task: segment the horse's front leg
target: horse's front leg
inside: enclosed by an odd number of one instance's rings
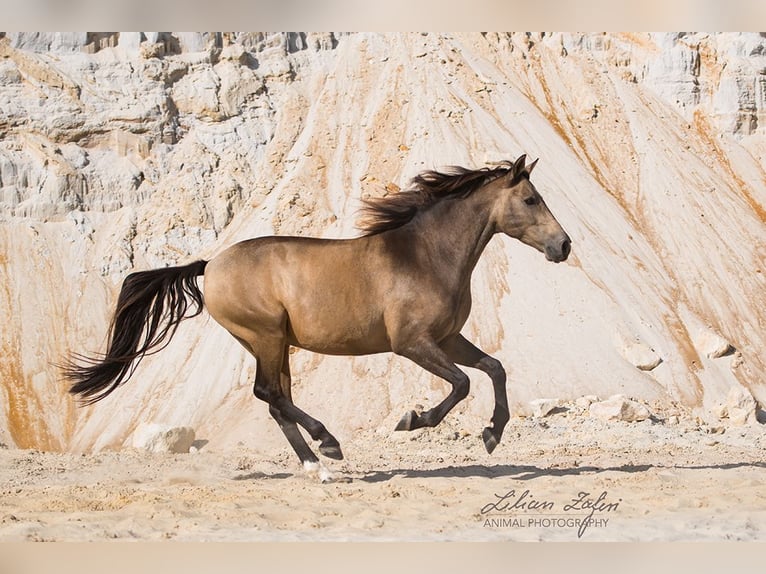
[[[433,341],[426,338],[421,338],[414,343],[405,347],[396,348],[394,352],[411,360],[426,370],[444,379],[452,385],[452,389],[448,396],[440,403],[431,409],[422,413],[411,411],[404,415],[398,424],[395,430],[412,430],[424,427],[434,427],[440,422],[454,406],[468,395],[470,384],[469,377],[455,365],[444,351]]]
[[[504,429],[510,417],[507,399],[506,384],[506,372],[500,361],[486,354],[462,336],[458,334],[443,343],[442,347],[447,355],[457,364],[478,369],[486,373],[492,379],[495,399],[495,405],[490,427],[485,428],[482,435],[486,449],[490,455],[500,441]]]

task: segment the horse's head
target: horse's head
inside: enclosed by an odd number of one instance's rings
[[[547,259],[554,262],[561,262],[566,260],[571,250],[571,239],[551,213],[544,201],[530,180],[530,175],[536,164],[537,160],[526,166],[526,155],[521,155],[501,180],[501,189],[497,190],[497,198],[494,211],[494,218],[496,229],[529,245],[544,253]]]

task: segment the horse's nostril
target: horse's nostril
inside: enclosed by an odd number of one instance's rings
[[[564,258],[566,259],[570,253],[571,249],[571,240],[567,238],[562,242],[561,247],[561,252]]]

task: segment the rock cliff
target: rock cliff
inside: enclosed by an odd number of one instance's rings
[[[265,407],[251,396],[255,362],[206,315],[184,323],[169,348],[145,361],[128,384],[94,407],[76,409],[53,365],[71,352],[100,351],[118,288],[127,272],[208,258],[237,240],[271,233],[350,238],[361,199],[403,187],[421,170],[455,164],[478,167],[525,153],[541,159],[533,180],[573,240],[573,255],[565,265],[549,265],[538,253],[504,236],[493,239],[474,275],[474,310],[464,333],[506,364],[513,415],[529,414],[534,399],[621,395],[686,409],[704,419],[716,419],[732,393],[766,402],[766,163],[766,38],[756,34],[338,34],[146,33],[16,34],[0,34],[0,389],[0,442],[23,447],[72,451],[121,447],[142,422],[195,427],[197,437],[218,444],[285,445]],[[299,351],[292,355],[296,402],[323,421],[342,442],[360,427],[391,431],[399,417],[417,403],[430,406],[445,396],[446,385],[403,359],[390,356],[356,358],[322,357]],[[450,415],[477,434],[491,413],[491,384],[474,373],[470,398]]]

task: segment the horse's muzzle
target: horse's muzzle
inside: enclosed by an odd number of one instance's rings
[[[546,246],[545,251],[546,259],[556,263],[565,261],[568,257],[571,251],[571,239],[566,234],[562,240],[554,242],[550,245]]]

